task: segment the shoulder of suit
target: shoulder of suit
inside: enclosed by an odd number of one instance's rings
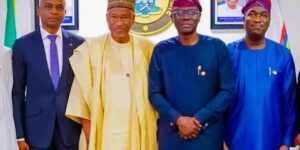
[[[22,41],[32,39],[34,36],[39,35],[40,35],[40,30],[36,30],[34,31],[29,33],[22,36],[17,39],[17,41]]]
[[[63,29],[62,28],[63,36],[65,33],[68,37],[69,35],[69,39],[70,38],[77,41],[81,44],[84,40],[84,38],[76,34]]]

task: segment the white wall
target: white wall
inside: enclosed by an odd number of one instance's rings
[[[19,37],[31,31],[33,31],[34,27],[34,0],[16,0],[16,16],[17,32],[17,36]],[[0,0],[0,44],[3,45],[4,35],[5,30],[6,14],[6,1],[8,0]]]
[[[99,35],[108,31],[105,18],[106,8],[106,4],[107,0],[79,0],[79,5],[80,29],[77,34],[87,37],[93,37]],[[296,8],[300,5],[300,0],[279,0],[283,11],[283,17],[286,22],[289,38],[291,45],[292,50],[297,68],[300,68],[300,42],[298,42],[300,38],[300,27],[299,29],[300,21],[300,9]],[[204,34],[213,36],[218,37],[222,39],[227,43],[243,37],[245,31],[241,30],[218,30],[214,31],[210,30],[210,0],[200,0],[203,7],[202,17],[198,28],[198,32]],[[34,30],[34,0],[16,0],[16,9],[18,37],[19,37],[29,32]],[[4,28],[5,28],[6,0],[0,0],[0,44],[3,44]],[[173,25],[171,27],[164,31],[160,34],[155,36],[148,36],[152,41],[157,42],[177,34],[175,29]]]
[[[287,30],[291,45],[291,48],[295,62],[297,68],[300,69],[300,10],[299,8],[300,4],[300,0],[280,0],[280,4],[283,6],[281,8],[283,12],[283,18],[286,22],[286,24]]]
[[[106,4],[105,2],[104,4],[102,0],[81,0],[80,3],[80,29],[79,34],[85,36],[96,36],[102,33],[104,33],[108,31],[108,27],[107,27],[105,15],[106,13]],[[223,31],[228,33],[225,34],[221,33],[213,33],[210,29],[210,1],[208,0],[202,0],[203,10],[202,17],[199,25],[198,28],[199,33],[209,35],[216,36],[222,38],[224,41],[229,42],[239,38],[243,36],[243,30],[236,31],[236,30],[227,31]],[[172,26],[158,35],[153,36],[149,36],[149,37],[152,41],[157,42],[167,38],[173,36],[177,35],[177,31],[173,25]],[[84,11],[87,10],[89,11]]]

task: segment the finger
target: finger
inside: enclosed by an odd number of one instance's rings
[[[192,138],[196,138],[198,135],[199,134],[192,134]]]
[[[199,128],[203,127],[202,126],[200,122],[198,120],[194,119],[193,120],[194,125],[198,127]]]
[[[25,150],[30,150],[29,145],[26,143],[24,143],[24,146]]]
[[[184,138],[183,137],[184,135],[180,132],[177,133],[181,136],[180,137]]]
[[[199,121],[194,117],[193,116],[193,121],[198,124],[201,125],[200,121]]]
[[[202,128],[198,126],[194,125],[193,126],[193,131],[195,131],[200,132]]]
[[[193,139],[193,136],[189,135],[191,136],[188,136],[188,139]]]
[[[200,133],[202,130],[202,128],[197,128],[197,132]]]
[[[186,136],[181,136],[182,139],[187,140],[189,138]]]
[[[200,133],[200,132],[196,130],[192,132],[191,131],[191,135],[199,135]]]

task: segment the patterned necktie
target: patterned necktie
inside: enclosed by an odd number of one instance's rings
[[[48,40],[49,38],[51,42],[50,43],[50,68],[51,78],[55,89],[57,88],[59,81],[59,67],[58,54],[56,42],[55,42],[57,38],[57,35],[48,35]]]

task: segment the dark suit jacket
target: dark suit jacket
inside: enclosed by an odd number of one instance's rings
[[[298,77],[298,81],[296,89],[296,108],[297,106],[296,111],[295,126],[295,128],[296,134],[300,134],[300,73],[299,71]]]
[[[68,59],[72,54],[74,49],[82,43],[84,39],[69,32],[62,30],[63,40],[63,65],[60,80],[56,91],[53,85],[47,64],[46,56],[40,31],[39,29],[16,40],[13,49],[13,67],[14,81],[12,94],[14,118],[16,127],[17,138],[25,138],[28,143],[32,146],[41,148],[48,147],[51,143],[56,124],[59,129],[62,140],[65,145],[71,145],[78,144],[81,129],[80,125],[65,117],[65,110],[74,75],[71,69]]]

